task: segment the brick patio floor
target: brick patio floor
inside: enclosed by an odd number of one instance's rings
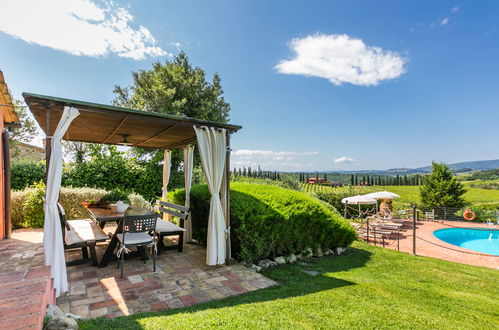
[[[481,253],[453,245],[440,240],[433,235],[434,231],[439,229],[457,227],[466,227],[485,228],[488,226],[483,223],[473,223],[461,221],[418,221],[416,235],[416,254],[423,256],[436,258],[460,263],[490,268],[499,269],[499,257]],[[400,251],[412,253],[413,249],[413,240],[412,221],[410,221],[410,229],[408,220],[407,225],[401,233],[400,244]],[[397,250],[397,239],[393,240],[386,240],[386,247]]]
[[[89,264],[68,267],[69,292],[57,298],[57,305],[65,311],[87,318],[102,316],[113,317],[151,311],[157,311],[188,306],[212,300],[224,298],[275,285],[275,282],[240,264],[214,267],[205,265],[205,249],[199,246],[187,244],[181,254],[173,250],[162,252],[157,260],[156,272],[152,272],[152,259],[145,264],[142,260],[135,258],[125,261],[125,277],[120,279],[120,270],[116,268],[117,262],[112,260],[106,268],[93,267]],[[28,231],[14,231],[10,243],[16,245],[17,252],[3,259],[0,250],[0,266],[1,272],[25,269],[43,264],[43,233],[38,229]],[[66,251],[67,260],[71,260],[81,258],[81,250]],[[97,246],[97,254],[100,259],[107,245]]]

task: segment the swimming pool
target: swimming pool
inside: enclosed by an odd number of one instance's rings
[[[483,253],[499,256],[499,230],[487,230],[475,228],[447,228],[445,229],[440,229],[433,232],[433,234],[436,238],[453,245]]]

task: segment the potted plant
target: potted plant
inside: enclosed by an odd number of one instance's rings
[[[384,199],[386,200],[381,200],[379,207],[379,211],[380,210],[382,214],[385,214],[384,210],[387,209],[391,212],[393,211],[393,204],[392,206],[393,201],[388,199]]]
[[[130,203],[129,201],[128,194],[124,191],[117,189],[111,191],[105,195],[100,199],[98,203],[102,206],[108,208],[110,207],[110,204],[115,204],[119,201],[121,201],[124,203]]]

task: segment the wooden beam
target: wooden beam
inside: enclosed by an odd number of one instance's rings
[[[100,143],[105,144],[117,131],[123,124],[126,120],[128,116],[128,114],[126,114],[122,119],[120,122],[111,133],[105,140]]]
[[[188,139],[187,139],[178,143],[173,144],[169,145],[166,145],[159,148],[160,149],[168,149],[180,147],[188,144],[197,140],[197,137],[193,137]]]
[[[177,126],[173,125],[163,130],[149,138],[141,142],[134,145],[132,146],[139,146],[146,143],[159,136],[167,132],[176,127]]]

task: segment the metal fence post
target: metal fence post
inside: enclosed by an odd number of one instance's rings
[[[369,219],[367,219],[366,226],[367,229],[366,240],[369,245]]]
[[[416,226],[417,210],[415,204],[413,207],[413,255],[416,255]]]
[[[399,245],[400,241],[400,231],[401,230],[397,229],[397,250],[400,251],[400,243]]]

